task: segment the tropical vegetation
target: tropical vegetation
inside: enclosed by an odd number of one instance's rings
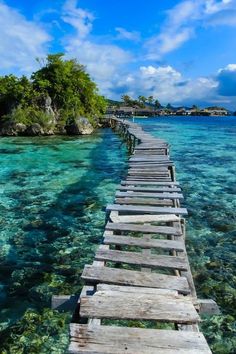
[[[78,63],[76,59],[65,60],[62,53],[48,55],[44,61],[38,59],[41,68],[32,74],[29,79],[25,76],[17,77],[13,75],[9,75],[0,77],[0,127],[9,124],[23,124],[27,126],[36,123],[55,132],[61,132],[63,127],[72,122],[79,116],[87,117],[92,125],[96,125],[98,118],[105,112],[106,106],[106,101],[98,92],[97,86],[91,79],[84,66]]]

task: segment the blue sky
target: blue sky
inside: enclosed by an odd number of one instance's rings
[[[110,98],[119,99],[122,94],[128,94],[133,97],[143,94],[147,96],[152,95],[163,104],[171,103],[175,105],[221,105],[236,110],[236,0],[162,0],[121,0],[117,1],[99,0],[0,0],[0,74],[29,75],[38,68],[35,57],[43,58],[48,53],[64,52],[67,58],[76,58],[85,65],[92,78],[97,82],[100,92]]]

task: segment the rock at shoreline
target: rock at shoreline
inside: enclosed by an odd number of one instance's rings
[[[65,126],[57,126],[53,124],[48,124],[47,128],[46,126],[42,127],[39,123],[33,123],[27,126],[22,123],[8,122],[4,122],[0,127],[0,136],[37,136],[62,135],[68,134],[71,135],[87,135],[91,134],[94,130],[93,126],[90,123],[87,119],[83,117],[79,117],[72,123]]]
[[[5,136],[13,136],[24,135],[25,132],[27,127],[26,126],[25,124],[21,123],[7,122],[1,127],[0,131],[0,135]]]
[[[82,117],[78,117],[80,118],[75,119],[75,121],[65,127],[67,134],[72,135],[87,135],[91,134],[94,130],[94,129],[90,123],[87,118]]]
[[[36,136],[43,135],[45,134],[43,128],[39,125],[41,124],[35,123],[31,124],[33,125],[28,126],[24,133],[25,133],[26,136]]]

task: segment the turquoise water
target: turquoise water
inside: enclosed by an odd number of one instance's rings
[[[235,321],[236,317],[236,229],[236,142],[236,117],[219,117],[215,118],[199,117],[175,117],[168,118],[135,119],[136,122],[142,125],[144,129],[156,136],[166,139],[171,145],[171,156],[176,164],[177,180],[181,182],[185,199],[185,204],[189,212],[187,219],[187,248],[198,296],[204,298],[210,298],[216,300],[224,316],[215,316],[212,320],[206,319],[203,325],[203,329],[213,347],[214,353],[236,353],[236,343],[235,339],[236,329]]]
[[[68,294],[79,293],[81,286],[80,275],[85,263],[91,263],[96,245],[101,242],[105,219],[105,210],[106,204],[114,199],[115,188],[125,174],[126,158],[126,151],[119,138],[109,128],[98,131],[94,136],[75,138],[62,137],[40,138],[0,138],[0,239],[0,286],[1,290],[0,303],[0,326],[4,334],[11,335],[13,330],[11,326],[18,321],[28,308],[32,309],[32,315],[50,307],[51,294]],[[40,349],[34,350],[30,347],[26,352],[54,352],[41,345]],[[19,336],[28,328],[27,324],[22,331],[22,326],[15,330]],[[16,353],[25,352],[19,348]],[[15,353],[10,345],[11,353]],[[55,353],[62,352],[56,349]]]
[[[105,205],[113,200],[116,186],[125,175],[127,153],[119,138],[108,129],[102,129],[93,136],[74,138],[63,137],[31,138],[0,138],[0,145],[0,326],[2,333],[0,340],[6,353],[64,353],[68,339],[69,314],[62,315],[49,310],[51,295],[78,293],[81,288],[80,274],[85,263],[91,263],[96,246],[101,242],[105,216]],[[165,118],[135,119],[146,130],[169,141],[171,145],[171,155],[176,164],[177,176],[183,188],[186,205],[189,211],[187,226],[187,248],[199,297],[214,298],[222,309],[223,315],[204,320],[203,329],[213,347],[214,353],[235,353],[236,344],[233,339],[234,335],[235,303],[236,296],[235,287],[235,222],[236,118],[175,117]]]

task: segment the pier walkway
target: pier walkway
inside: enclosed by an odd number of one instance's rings
[[[169,145],[165,140],[155,138],[143,131],[139,125],[113,118],[109,120],[111,126],[126,139],[132,152],[129,161],[127,178],[118,185],[114,204],[107,205],[107,220],[104,233],[103,244],[98,247],[93,264],[85,266],[82,277],[85,282],[74,318],[76,322],[71,323],[69,353],[113,354],[209,354],[211,351],[203,335],[199,330],[201,303],[197,298],[185,246],[185,216],[188,210],[180,205],[183,197],[181,188],[175,177],[175,167],[169,156]]]

